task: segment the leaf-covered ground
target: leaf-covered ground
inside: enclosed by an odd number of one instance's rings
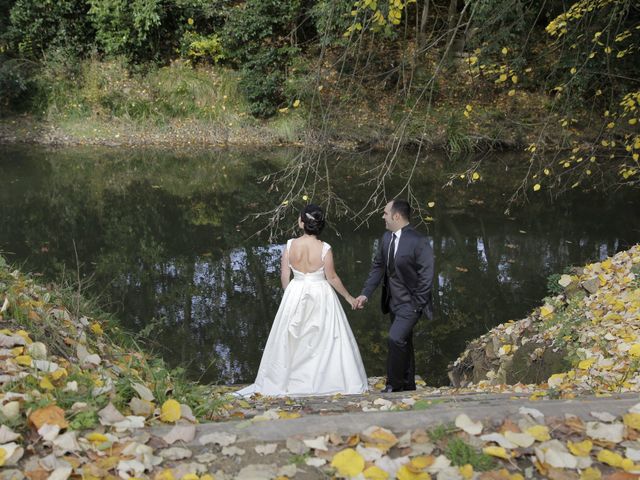
[[[484,479],[555,478],[560,479],[638,478],[640,471],[640,403],[622,412],[594,411],[587,417],[568,414],[558,417],[545,416],[540,410],[523,406],[514,417],[482,418],[460,401],[454,423],[420,425],[402,431],[372,425],[344,436],[330,431],[314,436],[295,435],[280,441],[239,440],[237,435],[223,431],[199,435],[198,422],[235,420],[234,428],[250,430],[259,422],[277,422],[329,415],[361,415],[365,412],[422,412],[443,401],[473,392],[512,392],[513,401],[553,398],[569,398],[586,393],[636,392],[640,389],[638,367],[640,352],[640,288],[638,280],[640,246],[558,278],[559,293],[522,321],[501,325],[477,341],[487,353],[487,377],[474,383],[465,379],[465,388],[427,388],[422,383],[417,391],[386,395],[376,393],[384,379],[370,378],[371,392],[366,396],[294,399],[257,397],[247,400],[227,396],[230,388],[195,385],[166,369],[160,361],[138,350],[113,323],[90,311],[73,291],[46,288],[0,261],[0,479],[135,478],[206,480],[213,478],[315,478]],[[534,342],[537,347],[526,355],[532,363],[548,348],[565,351],[570,368],[538,384],[504,385],[500,374],[526,344]],[[173,425],[161,433],[153,425]],[[457,365],[466,362],[464,353]]]

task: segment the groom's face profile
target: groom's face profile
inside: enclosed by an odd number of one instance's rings
[[[393,202],[389,202],[384,209],[382,218],[384,219],[386,229],[393,232],[399,229],[400,215],[393,210]]]

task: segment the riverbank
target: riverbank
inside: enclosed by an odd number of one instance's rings
[[[588,357],[579,361],[573,370],[540,383],[507,385],[498,381],[469,383],[463,388],[426,388],[422,382],[416,392],[378,394],[384,379],[370,378],[371,393],[362,396],[289,399],[254,398],[246,401],[225,395],[234,388],[202,386],[186,381],[155,358],[138,350],[128,334],[71,290],[46,286],[10,267],[0,258],[1,423],[0,438],[0,479],[66,479],[74,474],[90,478],[137,478],[207,480],[214,478],[324,478],[331,473],[347,478],[451,478],[516,479],[546,476],[553,478],[635,478],[640,471],[640,406],[635,395],[619,397],[612,392],[638,392],[638,361],[625,361],[637,354],[640,247],[636,247],[557,280],[565,291],[549,300],[527,320],[540,323],[548,341],[576,334],[572,344]],[[574,312],[582,304],[595,316],[565,335],[561,334],[565,297]],[[509,324],[493,329],[502,335],[500,353],[522,350],[517,332]],[[593,293],[569,295],[572,283],[575,289],[593,288]],[[591,392],[607,395],[595,401],[582,395]],[[603,339],[617,346],[595,350]],[[195,426],[214,419],[220,426]],[[627,374],[621,384],[619,373]]]
[[[179,61],[143,74],[133,74],[127,66],[115,60],[84,60],[78,74],[65,77],[50,72],[32,87],[38,91],[22,110],[6,110],[0,120],[0,143],[32,143],[48,145],[171,146],[195,145],[214,146],[237,146],[326,145],[347,149],[387,149],[398,145],[419,146],[425,150],[444,150],[456,156],[478,150],[496,149],[521,150],[535,143],[540,153],[547,146],[552,150],[573,148],[574,141],[595,142],[601,135],[592,111],[574,111],[571,129],[558,129],[557,124],[563,120],[562,115],[550,109],[548,94],[530,89],[506,90],[496,87],[478,89],[478,76],[460,59],[455,67],[457,82],[443,82],[432,102],[424,105],[410,93],[400,99],[379,85],[372,85],[364,92],[346,92],[344,82],[335,71],[327,70],[319,86],[305,76],[296,80],[297,90],[290,91],[291,96],[273,116],[263,119],[253,117],[247,100],[238,87],[239,73],[230,69],[210,66],[194,67]]]

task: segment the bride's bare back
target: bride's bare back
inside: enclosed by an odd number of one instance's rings
[[[312,236],[303,236],[293,240],[288,253],[289,257],[289,264],[296,270],[300,272],[307,273],[314,272],[320,269],[324,264],[322,257],[323,245],[322,241]]]

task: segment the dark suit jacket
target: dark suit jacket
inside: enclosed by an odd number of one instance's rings
[[[411,225],[406,225],[402,230],[395,258],[395,270],[402,284],[411,297],[414,309],[425,314],[428,318],[432,318],[432,289],[434,269],[433,253],[426,237],[415,230]],[[377,251],[368,277],[363,288],[362,294],[369,298],[382,281],[383,286],[381,306],[383,313],[388,313],[390,296],[388,288],[387,265],[389,246],[391,239],[391,232],[387,231],[383,236]]]

